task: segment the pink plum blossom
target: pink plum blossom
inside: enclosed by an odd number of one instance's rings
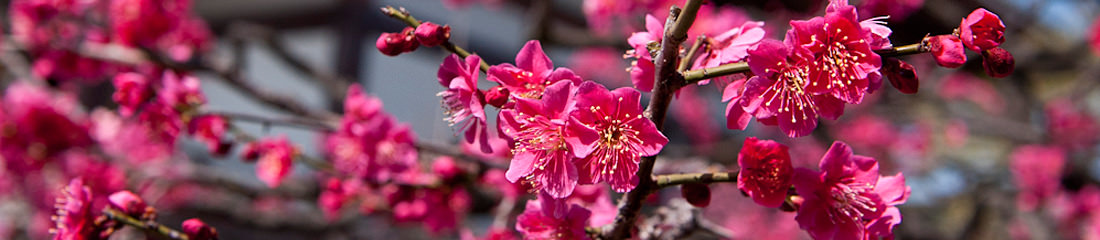
[[[766,207],[778,207],[785,201],[790,184],[793,168],[787,146],[778,143],[770,140],[758,140],[753,137],[748,137],[745,141],[738,157],[738,164],[740,168],[737,179],[737,185],[740,190],[748,195],[757,203]]]
[[[128,117],[132,115],[138,109],[140,105],[153,96],[150,86],[150,81],[143,75],[131,72],[127,72],[114,76],[113,83],[115,88],[115,92],[112,96],[113,100],[119,104],[119,111],[121,115]]]
[[[77,178],[72,180],[62,191],[55,204],[56,215],[51,218],[54,222],[51,232],[54,240],[70,240],[99,239],[98,232],[96,228],[95,219],[95,215],[92,211],[92,195],[88,187],[84,184],[83,180]]]
[[[804,168],[796,169],[793,181],[798,195],[805,199],[797,211],[796,221],[816,239],[872,239],[892,236],[892,227],[901,222],[901,216],[894,206],[906,202],[910,189],[904,185],[904,178],[900,173],[896,176],[886,177],[879,177],[878,163],[875,159],[853,154],[852,149],[842,142],[835,142],[819,163],[821,172]]]
[[[576,111],[572,111],[568,129],[575,133],[586,133],[597,132],[598,135],[577,134],[580,144],[573,144],[575,156],[582,158],[579,162],[580,182],[585,184],[608,182],[616,192],[626,192],[632,190],[638,183],[637,171],[640,157],[656,155],[664,145],[668,143],[668,139],[658,131],[652,121],[642,115],[639,92],[631,88],[620,88],[610,91],[600,84],[586,80],[578,89],[576,97]]]
[[[653,43],[660,44],[663,34],[663,26],[662,22],[652,15],[646,15],[645,22],[645,32],[635,32],[627,39],[633,50],[627,53],[637,60],[631,64],[630,72],[631,80],[636,88],[640,91],[645,92],[651,91],[655,82],[654,76],[656,69],[653,60],[653,56],[650,54],[649,45]]]
[[[773,40],[765,40],[749,51],[748,63],[755,76],[749,79],[741,96],[742,112],[728,110],[727,119],[742,119],[744,115],[738,116],[730,113],[751,114],[767,125],[778,125],[780,129],[790,137],[798,137],[807,135],[817,126],[818,116],[836,119],[843,111],[843,102],[832,95],[816,95],[809,91],[811,80],[811,69],[814,64],[811,52],[798,46],[794,46]]]
[[[847,103],[857,104],[862,101],[864,94],[871,91],[881,83],[881,76],[878,72],[882,65],[880,57],[872,51],[868,39],[873,35],[863,29],[857,18],[854,6],[830,4],[829,10],[824,17],[817,17],[804,21],[791,21],[791,29],[786,40],[793,44],[805,48],[813,58],[808,70],[808,83],[804,90],[816,94],[828,94]]]
[[[583,80],[568,68],[554,68],[553,63],[544,53],[539,40],[532,40],[527,42],[517,55],[515,59],[516,66],[508,63],[491,66],[488,72],[488,80],[498,83],[507,88],[513,97],[539,99],[548,86],[559,81],[568,81],[578,85]]]
[[[229,127],[228,121],[220,115],[208,114],[196,117],[189,122],[188,132],[199,141],[205,145],[212,154],[223,154],[227,152],[230,143],[223,139]]]
[[[279,186],[285,177],[289,174],[293,164],[293,159],[298,155],[299,150],[288,141],[285,137],[269,138],[251,143],[247,146],[244,155],[247,156],[257,156],[258,160],[256,164],[257,177],[267,185],[272,188]]]
[[[477,87],[478,78],[481,59],[476,55],[471,55],[464,60],[453,53],[443,61],[437,74],[440,84],[448,88],[436,95],[442,97],[445,113],[449,116],[444,119],[452,125],[461,124],[458,130],[465,130],[465,140],[470,143],[478,141],[482,151],[487,152],[492,151],[488,147],[488,128],[486,122],[486,115],[484,111],[485,101],[483,93]]]
[[[513,158],[505,175],[510,182],[516,182],[523,178],[534,185],[534,189],[544,191],[554,198],[564,198],[571,194],[579,179],[575,158],[585,154],[579,154],[576,149],[591,151],[591,147],[580,146],[599,138],[599,134],[593,129],[582,127],[565,128],[569,118],[569,114],[575,106],[574,96],[577,90],[571,81],[561,81],[547,87],[541,99],[516,98],[516,106],[512,109],[503,109],[500,114],[500,131],[515,141]]]
[[[1066,162],[1066,154],[1061,148],[1035,145],[1025,145],[1018,148],[1012,152],[1010,167],[1016,184],[1019,189],[1017,196],[1017,206],[1022,209],[1029,210],[1035,209],[1041,203],[1054,196],[1060,186],[1060,178]]]

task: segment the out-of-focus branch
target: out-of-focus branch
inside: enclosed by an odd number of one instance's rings
[[[420,21],[413,17],[406,9],[402,8],[398,9],[391,6],[387,6],[380,9],[384,14],[391,17],[402,21],[412,27],[416,27],[420,25]],[[441,44],[443,48],[464,58],[472,54],[471,53],[452,43],[449,40]],[[481,72],[488,72],[490,66],[483,59],[480,65]]]
[[[484,167],[502,169],[507,169],[509,166],[499,163],[507,160],[499,159],[493,160],[464,153],[464,152],[459,149],[449,146],[444,146],[422,141],[416,143],[415,147],[422,152],[428,152],[453,157],[468,162],[476,163]]]
[[[306,75],[317,82],[325,92],[327,96],[331,97],[338,102],[342,102],[346,90],[353,81],[333,73],[326,72],[313,67],[300,57],[291,53],[285,42],[274,29],[259,25],[250,23],[235,23],[229,26],[230,35],[234,35],[245,39],[258,41],[270,50],[275,56],[293,69]]]
[[[133,218],[117,210],[108,207],[102,210],[103,213],[108,219],[115,220],[122,223],[142,230],[147,233],[155,233],[166,239],[181,240],[187,240],[189,239],[186,234],[163,225],[155,221],[150,220],[144,221]]]
[[[220,111],[209,111],[208,114],[218,115],[235,120],[254,122],[267,125],[268,124],[298,127],[306,128],[314,130],[327,131],[334,131],[337,129],[331,124],[327,124],[323,122],[313,121],[307,119],[295,118],[276,118],[240,113]]]

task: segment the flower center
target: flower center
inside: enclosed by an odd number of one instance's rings
[[[865,183],[856,183],[848,184],[840,183],[830,189],[831,207],[828,212],[830,217],[834,222],[839,221],[849,221],[858,223],[863,221],[863,218],[868,214],[874,213],[878,210],[874,200],[869,197],[873,189],[873,185]]]
[[[541,99],[544,90],[546,86],[551,83],[548,81],[539,82],[539,79],[535,78],[532,72],[528,71],[520,70],[511,73],[513,78],[523,87],[517,94],[518,96],[526,98],[535,99]]]

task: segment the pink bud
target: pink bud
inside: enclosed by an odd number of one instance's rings
[[[905,62],[895,58],[887,58],[883,67],[883,71],[893,86],[901,92],[908,94],[913,94],[917,92],[919,87],[919,81],[913,66]]]
[[[937,36],[933,36],[929,39],[930,51],[933,55],[937,63],[941,66],[949,68],[957,68],[962,66],[966,61],[966,56],[964,47],[959,38],[953,35],[939,35]]]
[[[984,50],[995,48],[1005,41],[1004,33],[1005,27],[999,16],[983,8],[980,8],[975,10],[962,20],[959,27],[959,35],[963,43],[970,49],[976,52],[980,52]]]
[[[485,96],[487,103],[495,107],[500,108],[507,102],[510,94],[509,90],[501,86],[497,86],[490,89],[485,94]]]
[[[401,48],[402,52],[409,52],[413,51],[417,49],[420,43],[416,41],[415,32],[415,28],[407,27],[400,33],[403,38]]]
[[[992,77],[1001,78],[1010,75],[1014,70],[1014,57],[1006,50],[1002,48],[994,48],[982,51],[983,61],[983,66],[986,72]]]
[[[706,184],[694,183],[686,183],[681,186],[681,194],[688,202],[694,206],[702,208],[709,206],[711,199],[711,193],[709,188]]]
[[[217,232],[214,228],[209,226],[202,221],[196,218],[192,218],[187,220],[182,223],[182,228],[183,232],[187,235],[189,239],[196,240],[213,240],[217,239]]]
[[[447,41],[450,36],[450,29],[449,25],[440,26],[431,22],[424,22],[415,29],[415,38],[423,45],[429,47],[437,46]]]
[[[382,33],[379,37],[376,42],[376,46],[380,52],[388,56],[396,56],[403,52],[401,47],[404,37],[399,33]]]
[[[258,143],[254,142],[252,143],[248,143],[245,147],[241,154],[242,156],[242,160],[246,161],[247,162],[252,162],[258,159],[260,154],[260,147]]]
[[[142,216],[147,206],[140,197],[129,191],[124,190],[111,194],[108,198],[110,206],[121,211],[130,216]]]

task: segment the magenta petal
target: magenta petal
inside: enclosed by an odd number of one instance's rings
[[[536,76],[542,76],[545,72],[550,71],[553,67],[553,63],[545,54],[538,40],[531,40],[526,43],[516,56],[516,65],[520,68],[529,71]]]
[[[545,78],[547,82],[554,83],[558,81],[567,80],[575,84],[580,84],[584,80],[573,71],[571,69],[562,67],[555,69]]]
[[[439,68],[437,75],[439,83],[443,86],[449,86],[452,80],[453,79],[461,75],[462,63],[459,56],[455,54],[452,54],[444,59]]]
[[[753,115],[747,113],[741,105],[741,100],[735,100],[737,101],[732,101],[728,104],[725,112],[727,121],[727,128],[730,129],[744,130],[747,126]]]
[[[906,202],[911,191],[909,187],[905,185],[905,177],[901,172],[893,176],[884,176],[880,177],[875,187],[875,190],[887,205],[898,205]]]
[[[507,180],[514,183],[520,179],[532,173],[534,169],[534,165],[538,160],[536,154],[532,152],[528,151],[518,151],[513,157],[505,174]]]
[[[545,92],[541,100],[545,108],[543,109],[546,116],[556,119],[564,119],[569,112],[574,106],[573,96],[575,93],[575,88],[573,83],[568,81],[561,81],[546,87]]]
[[[565,141],[573,152],[575,157],[579,158],[583,158],[591,153],[595,149],[596,145],[600,139],[600,135],[596,130],[589,127],[579,121],[574,117],[571,117],[566,126],[567,133],[565,137]]]
[[[844,142],[836,141],[832,145],[823,156],[819,164],[820,170],[826,173],[839,173],[846,172],[845,169],[849,160],[853,155],[852,149],[846,144]]]
[[[573,163],[573,156],[566,151],[557,150],[548,152],[549,156],[543,156],[548,158],[545,162],[543,173],[537,176],[536,180],[543,186],[543,190],[549,195],[555,198],[564,198],[571,195],[578,182],[578,174],[577,169]],[[510,175],[505,176],[510,178]]]
[[[775,67],[779,64],[785,63],[785,57],[790,54],[790,48],[785,44],[776,40],[766,39],[748,51],[749,55],[747,62],[752,72],[759,76],[769,76],[775,74],[766,70]]]
[[[519,69],[514,66],[507,63],[502,64],[494,65],[490,67],[487,75],[487,80],[498,83],[508,88],[516,88],[521,86],[523,84],[511,73]]]

